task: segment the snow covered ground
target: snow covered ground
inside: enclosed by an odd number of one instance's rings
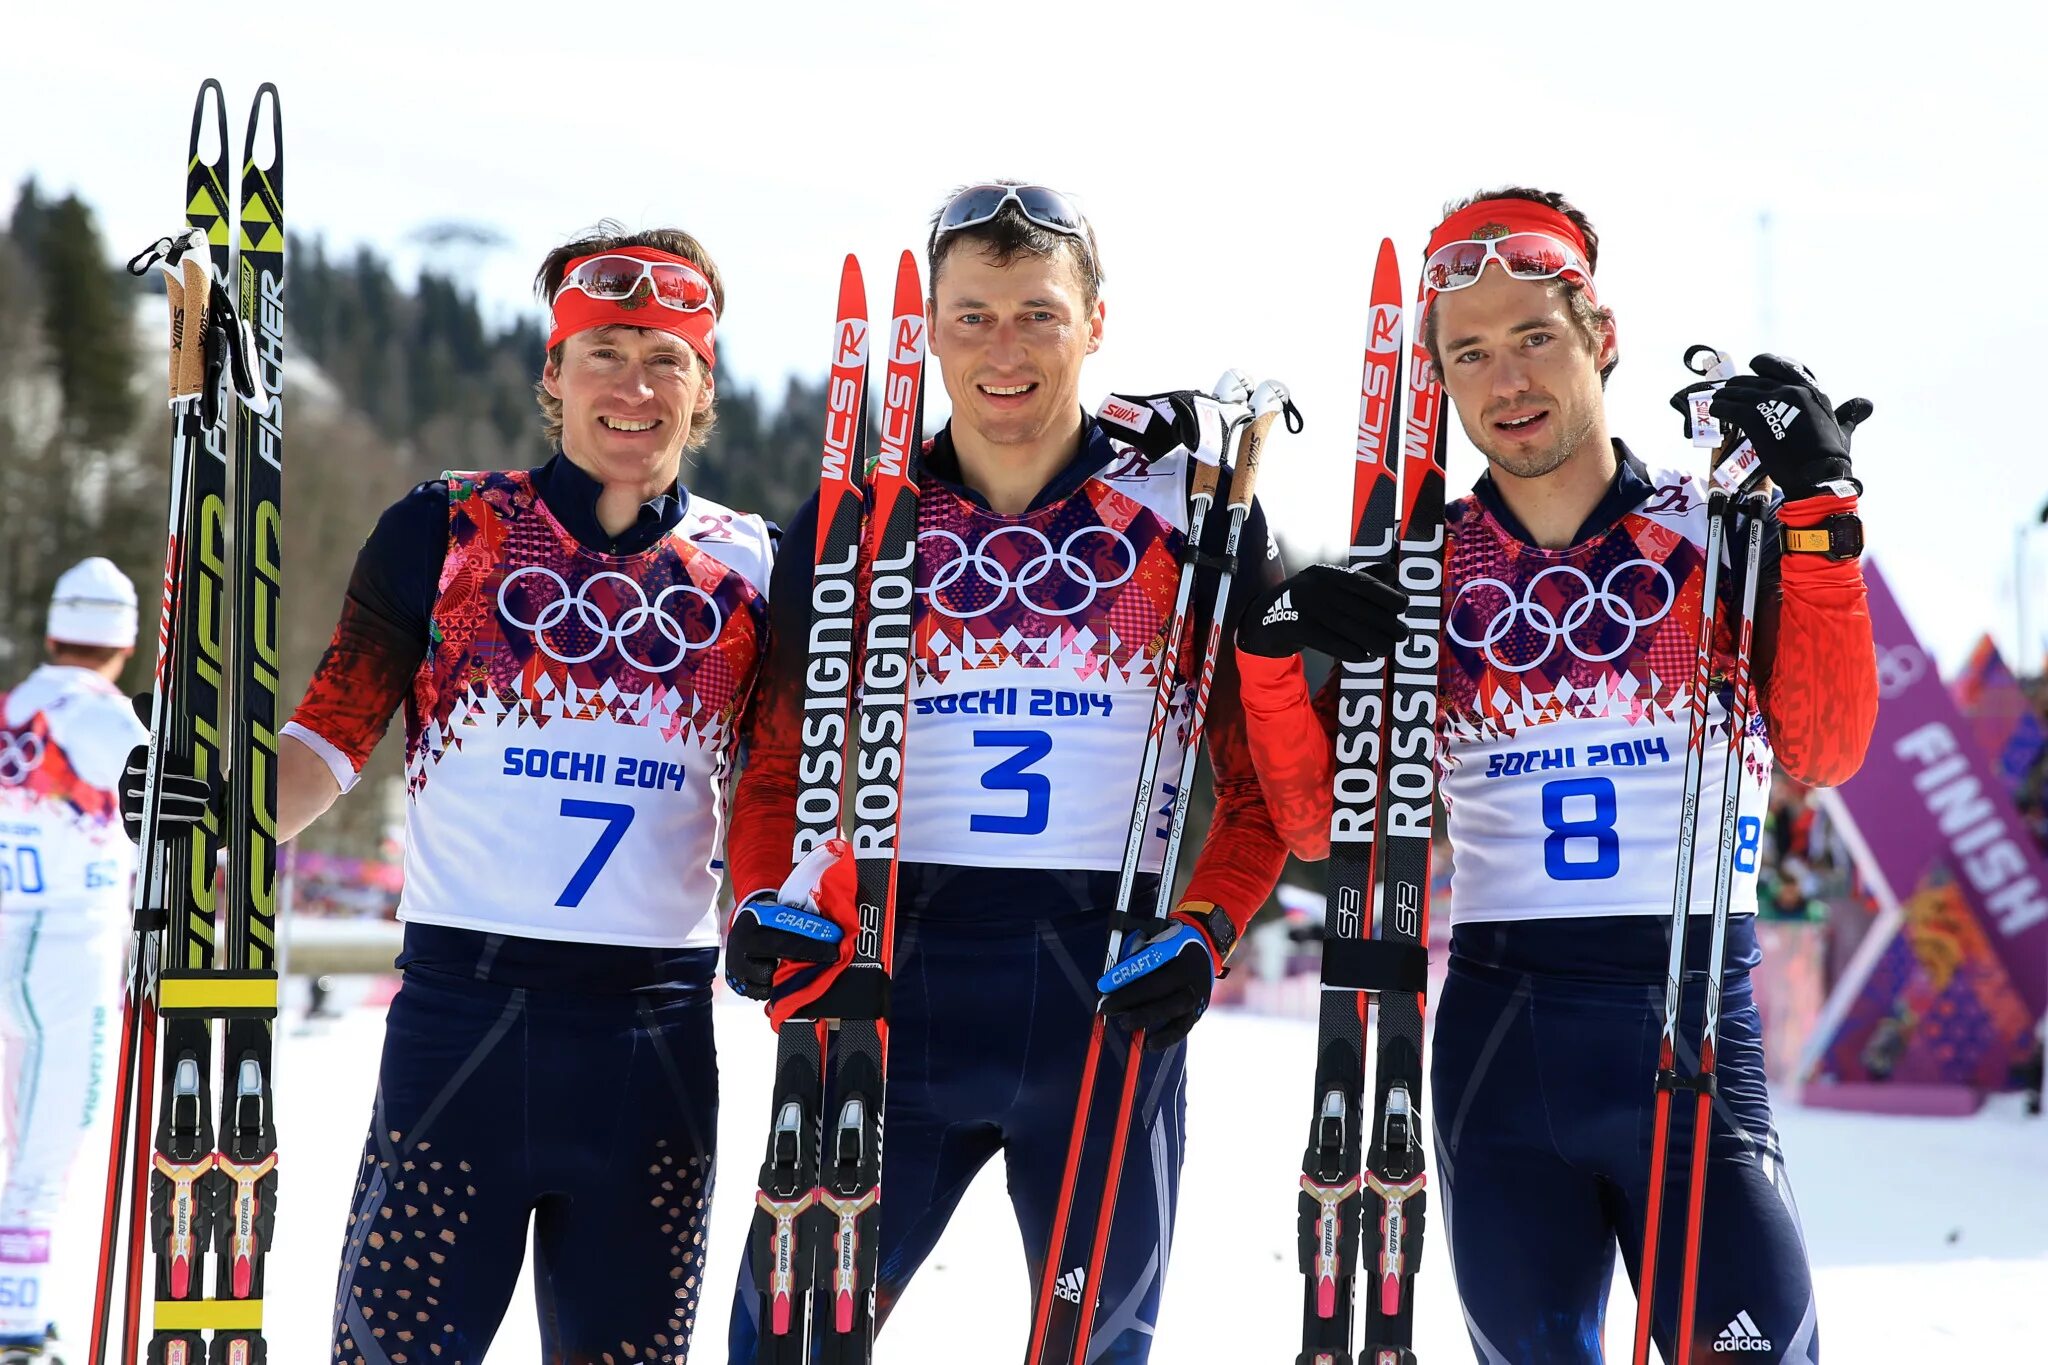
[[[2048,1360],[2048,1121],[2025,1118],[2015,1098],[2003,1096],[1971,1120],[1869,1117],[1780,1105],[1779,1123],[1815,1264],[1823,1345],[1832,1362]],[[1301,1283],[1294,1266],[1294,1185],[1311,1083],[1313,1028],[1300,1022],[1218,1011],[1195,1031],[1191,1061],[1189,1147],[1181,1217],[1154,1359],[1173,1362],[1286,1362],[1295,1353]],[[381,1011],[357,1006],[335,1021],[288,1022],[278,1104],[284,1159],[268,1312],[273,1362],[294,1365],[325,1360],[335,1264],[381,1045]],[[1021,1358],[1029,1301],[1022,1254],[997,1171],[979,1181],[879,1341],[882,1363]],[[724,1158],[697,1361],[718,1361],[766,1113],[771,1036],[754,1007],[726,1001],[717,1013],[724,1086],[720,1132]],[[1471,1359],[1439,1237],[1431,1236],[1418,1294],[1417,1355],[1430,1365]],[[79,1222],[60,1246],[58,1315],[71,1342],[84,1337],[98,1204],[81,1201]],[[521,1289],[487,1365],[537,1365],[540,1359],[529,1291]],[[1616,1285],[1608,1321],[1609,1359],[1626,1360],[1634,1306],[1624,1281]],[[96,1138],[80,1180],[96,1180],[106,1149]]]

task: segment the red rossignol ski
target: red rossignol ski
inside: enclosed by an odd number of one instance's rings
[[[842,803],[855,661],[854,639],[861,540],[861,480],[867,428],[868,321],[865,291],[858,260],[849,254],[842,269],[834,334],[818,507],[795,833],[792,866],[843,829]],[[813,1267],[811,1208],[816,1200],[818,1131],[824,1081],[823,1023],[791,1019],[778,1033],[770,1138],[758,1182],[750,1251],[760,1315],[757,1360],[767,1365],[809,1365]]]
[[[1443,606],[1445,468],[1442,388],[1420,333],[1429,295],[1426,279],[1417,286],[1416,327],[1409,341],[1400,475],[1399,584],[1408,595],[1407,634],[1390,659],[1386,743],[1380,782],[1377,855],[1383,869],[1373,907],[1374,933],[1394,978],[1374,994],[1375,1088],[1364,1173],[1364,1214],[1376,1237],[1364,1250],[1369,1290],[1362,1357],[1373,1365],[1413,1365],[1413,1279],[1419,1267],[1424,1223],[1425,1147],[1421,1123],[1424,994],[1414,972],[1426,962],[1437,745],[1437,692]]]
[[[867,475],[865,528],[854,481],[865,419],[866,323],[861,274],[851,258],[843,275],[819,509],[819,536],[795,860],[838,831],[848,817],[855,858],[859,922],[852,960],[802,1019],[787,1020],[781,1029],[770,1145],[757,1196],[753,1254],[762,1314],[757,1360],[809,1365],[814,1345],[820,1365],[857,1365],[872,1358],[886,1067],[886,1031],[904,734],[907,728],[925,331],[923,290],[914,256],[905,251],[899,260],[887,346],[882,425],[875,463]],[[844,744],[853,741],[850,811],[839,804],[848,779]],[[846,720],[856,659],[860,683],[850,737]]]
[[[1120,1047],[1106,1045],[1106,1021],[1098,1011],[1092,1025],[1054,1219],[1034,1309],[1027,1365],[1082,1365],[1086,1363],[1141,1065],[1144,1031],[1135,1029]],[[1292,406],[1284,386],[1269,381],[1256,389],[1232,473],[1225,544],[1219,568],[1216,599],[1196,679],[1180,784],[1174,791],[1169,838],[1160,873],[1160,891],[1150,916],[1132,917],[1129,912],[1138,862],[1149,821],[1167,710],[1181,671],[1177,656],[1209,505],[1215,500],[1218,467],[1198,460],[1189,497],[1193,506],[1176,603],[1161,656],[1158,686],[1127,842],[1104,972],[1119,966],[1126,925],[1162,923],[1170,898],[1190,787],[1222,639],[1223,623],[1244,523],[1248,517],[1264,446],[1273,422]],[[1091,1132],[1110,1135],[1103,1170],[1082,1172]],[[1117,1087],[1096,1084],[1103,1074],[1122,1066]]]
[[[817,1202],[819,1265],[815,1285],[820,1365],[864,1365],[872,1356],[879,1232],[886,1067],[888,990],[892,966],[900,797],[909,704],[911,640],[918,530],[918,467],[922,449],[922,387],[926,348],[924,293],[915,257],[907,250],[899,258],[887,347],[881,430],[868,488],[858,694],[852,779],[851,838],[856,864],[859,926],[853,960],[818,1003],[820,1016],[839,1020],[826,1069]]]
[[[1298,1250],[1305,1284],[1300,1365],[1351,1365],[1361,1204],[1366,1028],[1371,993],[1394,988],[1420,994],[1426,982],[1427,950],[1370,936],[1378,862],[1375,851],[1387,699],[1386,660],[1339,664],[1335,773],[1312,1123],[1300,1179]],[[1350,567],[1354,572],[1394,562],[1401,538],[1397,465],[1391,457],[1399,420],[1403,346],[1402,305],[1397,254],[1392,242],[1382,239],[1373,276],[1354,457]]]

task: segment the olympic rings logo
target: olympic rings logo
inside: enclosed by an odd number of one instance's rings
[[[507,625],[531,633],[540,652],[557,662],[570,665],[591,661],[611,643],[631,666],[649,674],[664,674],[678,667],[689,653],[706,648],[718,638],[724,621],[713,598],[690,582],[677,583],[663,589],[650,604],[641,583],[617,571],[602,571],[584,580],[573,592],[562,575],[544,566],[525,566],[504,577],[498,593],[498,611]],[[552,582],[559,595],[526,620],[514,603],[512,585],[530,575]],[[667,663],[647,662],[632,652],[627,641],[651,625],[676,651]],[[590,648],[579,654],[562,653],[550,642],[549,633],[567,621],[573,611],[576,623],[595,637]],[[701,638],[691,638],[684,618],[671,614],[669,603],[676,596],[699,601],[711,619],[709,631]],[[635,600],[613,619],[587,595],[592,587],[606,580],[614,581]]]
[[[937,567],[929,584],[918,588],[936,612],[953,619],[966,620],[988,615],[1014,594],[1019,604],[1038,615],[1067,618],[1091,607],[1101,592],[1119,587],[1135,575],[1139,552],[1122,532],[1108,526],[1084,526],[1067,535],[1056,550],[1047,535],[1026,524],[1002,525],[988,532],[971,551],[962,536],[944,528],[921,531],[919,540],[938,539],[950,543],[956,554]],[[1105,536],[1120,549],[1121,568],[1112,577],[1098,577],[1094,566],[1073,551],[1077,543],[1090,536]],[[1059,569],[1068,583],[1083,586],[1087,592],[1068,607],[1045,604],[1033,597],[1031,591]],[[967,610],[945,601],[941,595],[964,579],[971,568],[979,581],[993,590],[989,602]],[[1013,571],[989,551],[1005,536],[1023,537],[1036,552]]]
[[[42,763],[46,745],[40,735],[32,732],[15,735],[0,733],[0,784],[13,786],[23,783]]]
[[[1677,588],[1668,570],[1660,563],[1639,557],[1610,569],[1596,589],[1590,576],[1573,565],[1552,565],[1530,579],[1518,597],[1513,587],[1501,579],[1486,577],[1470,580],[1459,589],[1445,623],[1445,630],[1458,645],[1481,650],[1492,667],[1508,673],[1526,672],[1548,661],[1560,641],[1573,656],[1590,664],[1611,661],[1635,646],[1639,632],[1663,619],[1677,602]],[[1648,569],[1661,580],[1663,602],[1653,613],[1639,617],[1632,601],[1612,590],[1617,577],[1636,569]],[[1468,594],[1484,588],[1498,592],[1503,600],[1478,639],[1468,638],[1459,628],[1456,613]],[[1573,637],[1592,620],[1598,610],[1606,623],[1627,627],[1627,634],[1610,649],[1588,652]],[[1576,580],[1585,590],[1557,615],[1537,599],[1538,586],[1554,575]],[[1542,652],[1525,662],[1511,662],[1500,657],[1495,648],[1521,626],[1544,638]]]
[[[1884,699],[1895,697],[1917,682],[1925,675],[1927,663],[1924,651],[1909,645],[1901,645],[1879,651],[1876,658],[1879,696]]]

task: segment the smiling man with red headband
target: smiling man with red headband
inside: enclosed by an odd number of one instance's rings
[[[1517,188],[1481,195],[1449,210],[1428,243],[1421,336],[1486,472],[1447,512],[1437,748],[1453,855],[1450,973],[1437,1013],[1430,1080],[1441,1215],[1471,1338],[1481,1362],[1598,1362],[1616,1248],[1638,1283],[1687,736],[1685,705],[1702,606],[1706,510],[1703,470],[1646,464],[1608,432],[1603,389],[1620,356],[1614,314],[1594,294],[1599,239],[1582,213],[1557,194]],[[1808,784],[1840,783],[1858,767],[1876,712],[1875,662],[1862,578],[1848,435],[1871,407],[1859,398],[1834,409],[1802,366],[1766,354],[1713,398],[1713,414],[1752,441],[1779,496],[1767,515],[1749,739],[1739,795],[1733,906],[1751,908],[1773,760]],[[1761,959],[1752,914],[1737,913],[1729,926],[1693,1357],[1809,1362],[1819,1359],[1811,1279],[1772,1121],[1750,971]],[[1315,565],[1285,583],[1294,613],[1248,608],[1237,638],[1251,745],[1276,823],[1300,857],[1329,855],[1336,678],[1311,705],[1296,654],[1311,647],[1351,661],[1385,656],[1399,632],[1403,595],[1374,578]],[[1728,733],[1738,572],[1723,573],[1708,724],[1714,754]],[[1683,1249],[1670,1215],[1661,1245],[1656,1339],[1672,1360]],[[1688,961],[1704,964],[1714,869],[1711,815],[1694,875]],[[1664,1207],[1685,1208],[1690,1119],[1678,1120]],[[1707,763],[1698,809],[1720,810],[1722,764]],[[1702,991],[1688,981],[1681,1037],[1698,1038]]]
[[[449,474],[419,486],[386,511],[361,550],[332,642],[279,742],[279,837],[292,838],[353,784],[394,712],[405,711],[407,797],[403,981],[389,1012],[378,1088],[343,1251],[332,1338],[336,1361],[482,1360],[516,1284],[530,1231],[546,1361],[681,1361],[687,1352],[701,1279],[716,1127],[717,1081],[710,1014],[724,790],[763,638],[772,547],[766,524],[691,494],[678,479],[685,452],[703,443],[713,423],[714,332],[725,299],[716,266],[688,233],[660,230],[596,235],[552,251],[536,279],[553,319],[537,394],[554,457],[538,469]]]

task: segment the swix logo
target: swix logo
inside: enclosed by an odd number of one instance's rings
[[[1689,488],[1682,483],[1658,487],[1649,501],[1644,504],[1641,510],[1648,514],[1685,515],[1692,507]]]
[[[1101,416],[1137,432],[1145,431],[1153,417],[1152,411],[1144,406],[1125,402],[1114,396],[1104,401],[1099,411]]]
[[[841,366],[858,366],[864,363],[867,355],[868,325],[864,320],[848,320],[841,323],[837,363]]]
[[[917,365],[923,360],[925,349],[925,327],[921,317],[906,316],[897,319],[893,340],[890,363],[896,365]]]
[[[1061,1275],[1055,1285],[1055,1293],[1057,1297],[1078,1305],[1082,1302],[1083,1291],[1085,1284],[1085,1270],[1077,1266]]]
[[[1759,403],[1757,409],[1776,438],[1783,441],[1787,431],[1801,414],[1800,409],[1784,401]]]
[[[1396,305],[1376,305],[1370,309],[1367,351],[1374,354],[1393,352],[1398,348],[1402,316],[1400,307]]]
[[[1769,1352],[1774,1349],[1772,1341],[1761,1332],[1747,1312],[1743,1309],[1732,1319],[1715,1340],[1713,1349],[1717,1352]]]

